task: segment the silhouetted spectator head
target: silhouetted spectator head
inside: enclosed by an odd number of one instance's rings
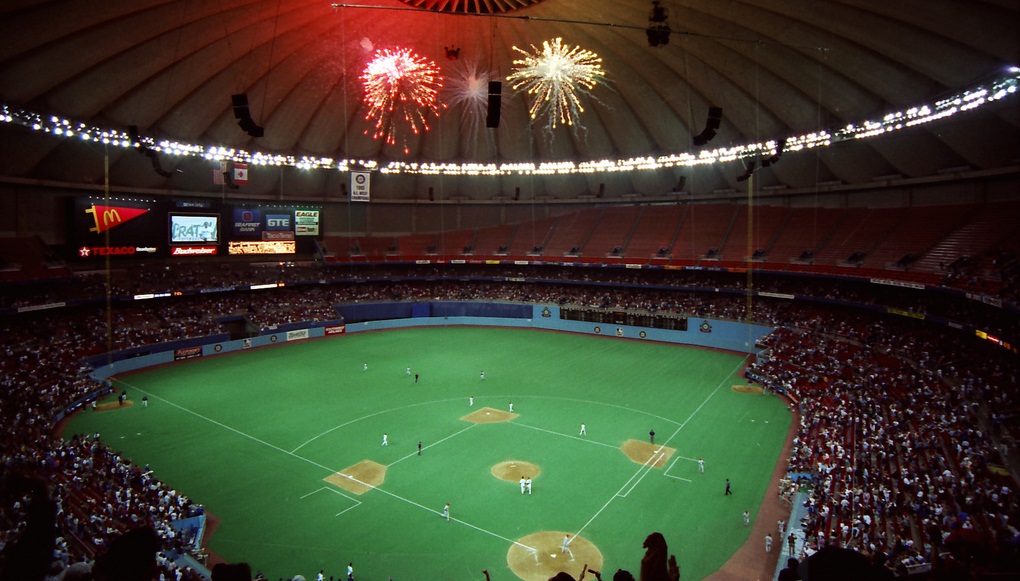
[[[668,554],[668,547],[664,537],[660,532],[653,532],[644,540],[643,547],[647,550],[641,562],[640,577],[640,581],[666,581],[668,578],[667,568]]]
[[[635,581],[634,576],[629,572],[625,570],[618,569],[613,577],[613,581]]]
[[[94,580],[99,581],[149,581],[156,575],[156,565],[155,556],[160,547],[160,539],[151,527],[147,526],[128,531],[111,542],[106,553],[97,559],[93,568]]]

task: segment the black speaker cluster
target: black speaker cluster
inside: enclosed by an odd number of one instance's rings
[[[762,161],[762,167],[767,167],[774,164],[778,162],[783,152],[784,152],[787,141],[787,139],[783,138],[778,142],[775,154],[766,159]]]
[[[735,181],[740,182],[747,181],[751,176],[755,170],[757,164],[755,161],[751,161],[745,168],[745,172],[737,177]]]
[[[133,144],[137,144],[139,152],[150,159],[154,171],[161,176],[169,178],[172,174],[168,171],[162,168],[158,152],[149,148],[141,142],[139,135],[138,127],[134,125],[128,126],[128,134]]]
[[[488,105],[486,123],[486,128],[495,128],[499,127],[500,119],[502,82],[498,81],[490,81],[488,84]]]
[[[711,139],[715,137],[717,130],[720,128],[722,116],[722,108],[713,106],[709,106],[708,115],[705,129],[698,135],[693,138],[693,142],[695,146],[701,146],[707,144]]]
[[[235,118],[237,119],[239,127],[252,137],[260,138],[264,136],[264,128],[255,123],[251,116],[248,102],[248,98],[246,94],[234,94],[232,97],[232,104]]]

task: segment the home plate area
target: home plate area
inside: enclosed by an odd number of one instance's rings
[[[568,545],[569,552],[563,550],[563,540],[566,533],[562,531],[543,531],[528,535],[517,540],[508,551],[507,562],[511,570],[520,578],[526,581],[546,581],[560,572],[566,572],[579,579],[585,565],[591,570],[601,571],[603,564],[603,556],[596,546],[583,537],[572,536]]]

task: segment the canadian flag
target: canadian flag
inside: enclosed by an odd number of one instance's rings
[[[247,184],[248,180],[248,163],[236,163],[228,161],[220,161],[218,169],[213,171],[213,183],[216,185],[227,185],[234,188]]]
[[[248,181],[248,163],[235,163],[233,167],[233,180],[236,185],[246,185]]]

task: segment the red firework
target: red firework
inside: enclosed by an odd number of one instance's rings
[[[440,107],[437,98],[443,79],[436,63],[405,48],[377,50],[360,77],[365,90],[364,102],[370,108],[364,119],[373,122],[373,139],[383,138],[387,144],[395,145],[398,134],[405,124],[414,135],[429,130],[428,119],[429,114],[438,116]],[[404,154],[409,153],[405,139]]]

